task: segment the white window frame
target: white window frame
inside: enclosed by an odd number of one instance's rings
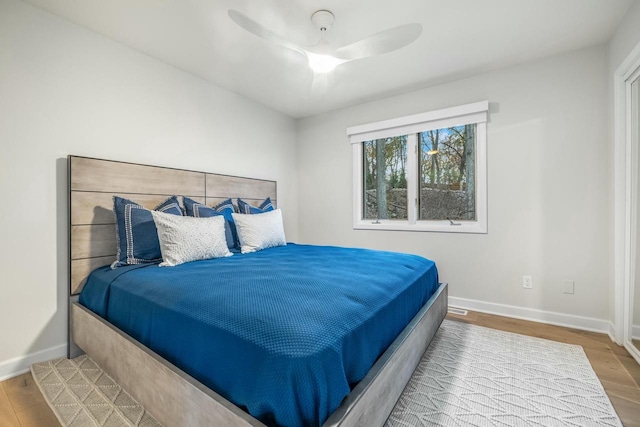
[[[487,233],[487,158],[486,154],[487,132],[488,100],[480,102],[372,123],[347,128],[348,139],[352,146],[353,160],[353,229],[378,230],[441,232],[468,233]],[[476,221],[418,220],[418,150],[417,133],[425,131],[472,124],[476,124],[476,194]],[[407,220],[379,220],[363,219],[364,175],[363,166],[363,142],[403,135],[407,135],[407,166],[406,170],[408,210]]]

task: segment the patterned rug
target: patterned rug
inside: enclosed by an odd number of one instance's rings
[[[617,426],[622,425],[584,352],[582,347],[445,320],[430,345],[387,421],[386,427],[447,426],[538,426],[542,427],[563,426]]]
[[[61,424],[66,427],[91,427],[95,426],[104,427],[144,427],[161,426],[146,411],[88,357],[84,355],[73,359],[62,358],[32,365],[31,370],[36,383]]]
[[[484,426],[538,426],[542,427],[565,426],[610,426],[621,427],[621,423],[581,347],[445,320],[432,342],[386,423],[385,427],[443,426],[449,427]],[[35,380],[46,399],[64,427],[121,426],[159,426],[157,422],[88,357],[81,356],[72,360],[58,359],[33,365],[31,369]]]

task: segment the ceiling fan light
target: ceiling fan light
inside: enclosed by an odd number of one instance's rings
[[[309,52],[306,53],[309,65],[312,70],[317,73],[326,73],[331,71],[337,66],[346,61],[334,57],[330,55],[321,55]]]

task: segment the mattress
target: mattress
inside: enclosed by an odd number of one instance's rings
[[[267,425],[274,426],[317,426],[323,423],[439,287],[435,263],[420,256],[362,249],[289,244],[254,253],[165,267],[152,264],[123,267],[113,270],[105,266],[92,272],[80,296],[79,302]]]

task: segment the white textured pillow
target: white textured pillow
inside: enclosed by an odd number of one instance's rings
[[[280,208],[275,210],[258,214],[241,214],[233,213],[232,215],[236,226],[242,253],[249,253],[272,247],[286,245],[286,242],[281,212]]]
[[[163,262],[159,266],[175,266],[187,262],[198,260],[225,257],[232,255],[227,246],[225,234],[225,220],[222,215],[213,217],[201,218],[174,215],[156,211],[152,211],[153,218],[157,228]]]

